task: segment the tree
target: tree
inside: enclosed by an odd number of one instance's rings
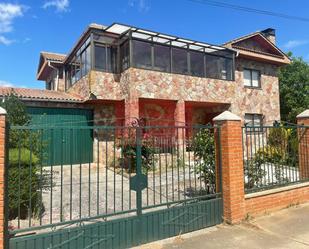
[[[288,122],[295,123],[297,115],[309,107],[309,64],[304,61],[301,57],[293,57],[290,51],[287,55],[293,58],[292,59],[292,63],[284,67],[279,70],[280,94],[280,103],[281,119]]]
[[[30,117],[27,112],[24,104],[18,97],[13,94],[10,95],[5,97],[3,101],[0,104],[0,106],[4,108],[7,112],[7,120],[10,126],[20,126],[27,125],[30,121]],[[29,136],[29,131],[27,130],[16,130],[12,129],[14,130],[10,130],[9,139],[9,148],[17,148],[21,146],[28,148],[29,146],[24,145],[28,142],[27,139]],[[22,143],[24,144],[19,144]]]
[[[41,191],[49,190],[51,187],[51,177],[45,170],[41,170],[40,165],[42,160],[39,156],[42,149],[42,145],[39,138],[42,136],[39,131],[35,130],[26,129],[26,127],[18,129],[11,127],[9,131],[9,138],[8,183],[8,203],[9,213],[8,215],[10,220],[19,217],[21,220],[31,216],[40,216],[44,210],[44,207],[42,201]],[[0,106],[6,109],[8,122],[12,126],[24,126],[28,125],[31,119],[24,104],[17,96],[13,95],[6,96]]]

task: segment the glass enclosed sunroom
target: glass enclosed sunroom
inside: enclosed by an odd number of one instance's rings
[[[115,23],[108,27],[104,28],[92,28],[86,33],[66,60],[65,66],[66,76],[66,88],[68,88],[87,74],[90,70],[94,70],[118,74],[131,67],[156,71],[177,74],[216,79],[233,81],[235,68],[235,51],[224,47],[217,46],[164,34]]]

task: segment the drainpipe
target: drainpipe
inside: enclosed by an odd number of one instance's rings
[[[55,89],[53,90],[58,90],[59,78],[59,69],[51,65],[50,61],[48,61],[48,66],[54,69],[54,71],[55,69],[57,73],[56,77],[55,88],[54,86]]]

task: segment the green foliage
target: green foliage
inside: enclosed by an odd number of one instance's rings
[[[192,150],[194,151],[195,161],[195,171],[201,174],[200,178],[201,177],[205,183],[205,186],[214,185],[216,181],[215,172],[215,159],[216,155],[215,150],[215,142],[214,135],[211,130],[207,129],[202,129],[194,135],[192,143]]]
[[[27,148],[33,151],[38,155],[40,150],[40,131],[21,129],[10,129],[9,138],[9,148]],[[28,125],[31,119],[26,110],[26,108],[22,101],[12,94],[12,95],[6,97],[2,103],[1,102],[1,107],[5,108],[7,112],[7,119],[10,125],[17,126],[21,126]]]
[[[23,103],[18,97],[13,94],[12,95],[5,97],[3,102],[0,105],[2,107],[7,110],[7,116],[8,122],[12,125],[25,125],[29,123],[30,121],[30,116],[27,114],[25,105]]]
[[[20,164],[26,167],[29,167],[31,161],[31,165],[36,165],[40,162],[39,161],[38,157],[29,150],[25,148],[21,148],[20,150],[16,148],[14,148],[9,150],[9,161],[10,165],[14,166],[18,166]]]
[[[263,178],[266,174],[266,172],[262,167],[263,162],[258,159],[259,158],[253,158],[255,159],[247,160],[246,163],[245,171],[244,173],[246,177],[247,175],[248,181],[245,185],[246,188],[249,189],[251,188],[260,186],[262,184],[262,180]]]
[[[270,164],[270,167],[273,167],[275,179],[280,183],[288,182],[289,180],[285,175],[285,167],[296,167],[298,163],[298,144],[297,129],[288,128],[283,126],[279,127],[275,127],[270,129],[265,146],[257,150],[253,158],[247,161],[246,164],[245,174],[248,178],[247,188],[259,187],[258,186],[263,183],[261,182],[263,178],[266,174],[266,171],[262,167],[262,165]]]
[[[9,145],[8,174],[8,187],[9,209],[9,218],[14,219],[18,216],[22,219],[31,216],[40,215],[39,211],[43,211],[44,209],[41,199],[40,191],[48,188],[49,184],[48,183],[49,176],[42,169],[42,174],[39,166],[40,160],[38,156],[41,149],[40,140],[39,138],[41,134],[39,132],[27,129],[10,129],[8,147]],[[15,95],[10,95],[5,98],[1,105],[7,112],[7,118],[10,125],[15,126],[24,126],[30,123],[30,117],[27,113],[25,105]]]
[[[280,90],[280,101],[281,115],[281,119],[292,123],[296,123],[296,116],[303,111],[309,106],[309,65],[302,58],[292,57],[292,63],[284,67],[280,68],[279,74]],[[292,56],[292,54],[290,53],[287,55]]]
[[[30,216],[36,216],[41,215],[39,211],[43,212],[44,208],[41,200],[40,189],[44,190],[48,189],[49,183],[47,174],[43,172],[41,176],[40,172],[40,168],[38,166],[39,159],[26,148],[18,149],[14,148],[9,150],[9,159],[8,182],[9,213],[9,219],[14,219],[19,216],[20,220]],[[30,208],[30,201],[31,203],[31,211]]]
[[[124,163],[124,167],[130,172],[136,172],[137,149],[137,146],[135,142],[136,141],[131,141],[124,145],[119,144],[118,147],[122,149]],[[147,172],[151,167],[154,163],[155,160],[154,157],[155,150],[151,142],[147,139],[143,139],[142,141],[141,148],[141,158],[142,170],[143,172]]]

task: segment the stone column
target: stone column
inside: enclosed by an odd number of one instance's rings
[[[178,102],[177,100],[175,111],[175,116],[174,114],[175,120],[175,125],[178,126],[184,126],[186,121],[185,118],[185,101],[181,100],[179,100]]]
[[[185,163],[186,157],[186,152],[185,154],[186,148],[186,129],[184,126],[186,125],[185,121],[185,101],[181,100],[179,100],[178,102],[177,100],[174,116],[176,129],[175,127],[175,141],[178,153],[177,159],[181,161],[178,162],[182,162]]]
[[[0,249],[6,248],[5,247],[5,240],[6,236],[5,235],[7,232],[7,225],[5,221],[6,213],[4,202],[5,202],[5,190],[6,186],[5,175],[6,175],[5,170],[6,144],[6,110],[0,107]]]
[[[131,123],[135,120],[139,118],[139,99],[137,98],[135,99],[129,99],[125,100],[125,125],[127,126],[131,126]]]
[[[241,118],[228,111],[227,110],[213,119],[216,126],[220,126],[220,145],[217,149],[221,149],[221,170],[217,170],[221,173],[222,184],[223,206],[223,212],[224,220],[228,223],[234,224],[238,223],[244,219],[245,215],[244,181],[243,155],[242,138]]]
[[[309,109],[308,109],[297,116],[297,124],[299,125],[298,129],[299,149],[298,155],[299,153],[299,172],[300,180],[305,180],[309,179]]]

